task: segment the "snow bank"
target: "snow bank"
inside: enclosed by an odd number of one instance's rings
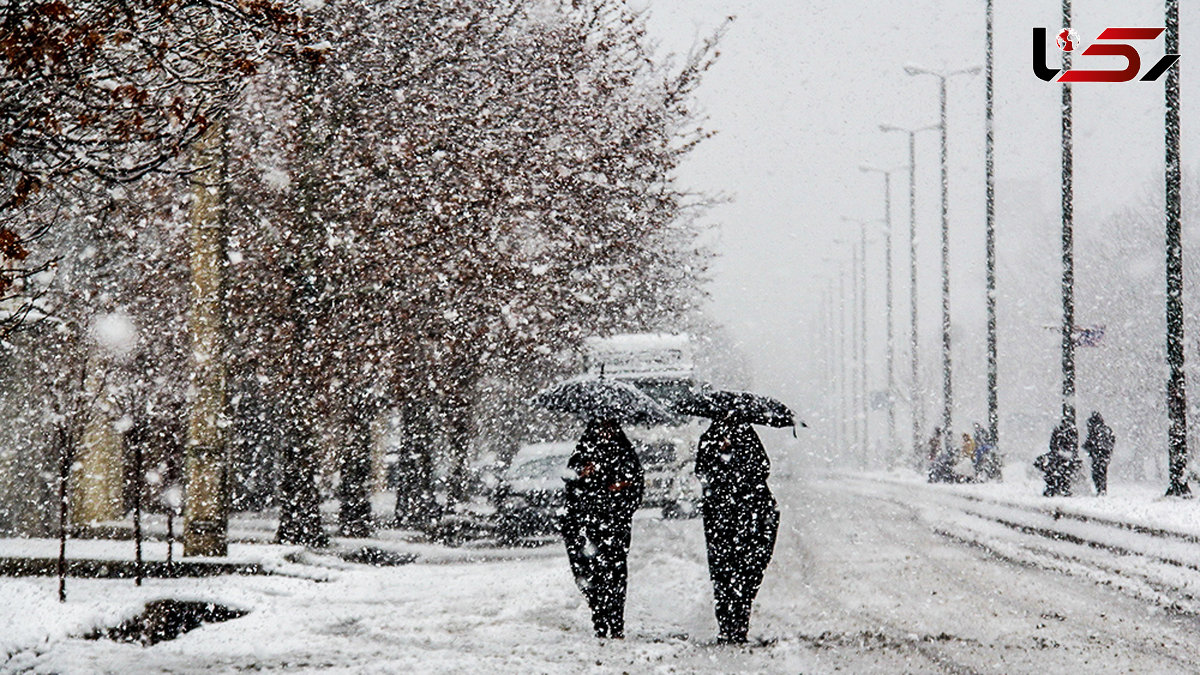
[[[22,652],[40,653],[48,650],[51,645],[69,636],[83,635],[103,626],[114,625],[140,611],[141,605],[137,603],[103,603],[92,601],[72,601],[60,603],[53,588],[49,585],[22,580],[0,579],[0,606],[8,609],[0,614],[0,671],[17,672],[23,668]]]

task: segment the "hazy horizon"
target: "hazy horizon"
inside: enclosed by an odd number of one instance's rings
[[[727,15],[736,15],[719,47],[720,56],[696,95],[716,136],[701,145],[680,171],[686,185],[734,198],[713,208],[706,218],[719,227],[711,309],[728,327],[753,364],[757,387],[793,402],[808,416],[816,416],[820,402],[822,294],[850,258],[850,241],[859,234],[841,219],[880,220],[884,211],[883,176],[858,171],[863,164],[889,169],[907,165],[907,136],[878,130],[881,122],[912,128],[938,121],[937,79],[904,74],[906,63],[941,70],[983,65],[985,57],[985,4],[925,0],[915,3],[647,0],[651,32],[668,52],[682,52],[718,27]],[[1031,420],[1005,429],[1039,439],[1057,410],[1060,247],[1059,177],[1060,86],[1037,79],[1031,69],[1031,31],[1034,26],[1060,27],[1059,3],[1023,0],[997,4],[995,16],[995,126],[1000,384],[1001,414]],[[1074,85],[1077,294],[1089,281],[1088,242],[1104,219],[1163,190],[1163,88],[1161,82]],[[949,202],[956,428],[986,419],[984,265],[984,75],[952,77],[948,90]],[[926,382],[926,417],[941,407],[938,133],[918,134],[916,183],[922,377]],[[893,178],[892,206],[898,388],[908,389],[908,178],[905,170]],[[1162,2],[1075,2],[1073,25],[1086,45],[1107,26],[1162,26]],[[884,386],[883,227],[879,227],[868,249],[868,326],[872,391]],[[1200,81],[1188,76],[1189,36],[1200,30],[1200,10],[1181,9],[1184,179],[1194,177],[1200,137],[1186,124]],[[1142,47],[1144,70],[1162,53],[1162,39]],[[1103,324],[1106,317],[1080,314],[1078,325]],[[1085,356],[1080,362],[1081,400],[1089,373]],[[1097,68],[1121,64],[1088,57]],[[906,416],[899,437],[908,439]]]

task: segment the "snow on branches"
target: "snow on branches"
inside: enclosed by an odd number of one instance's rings
[[[272,48],[286,44],[298,35],[299,17],[282,4],[263,0],[53,0],[46,2],[0,0],[0,209],[0,261],[9,271],[0,273],[0,298],[23,273],[11,267],[26,257],[24,245],[57,219],[74,217],[80,198],[76,192],[102,184],[132,181],[158,169],[187,148],[214,116],[221,115]],[[39,198],[54,205],[32,203]]]

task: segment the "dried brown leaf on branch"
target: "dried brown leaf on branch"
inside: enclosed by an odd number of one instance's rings
[[[0,230],[0,255],[7,259],[20,261],[25,260],[28,256],[28,252],[22,245],[18,236],[11,230],[5,228]]]
[[[0,0],[0,76],[6,82],[0,90],[0,228],[13,238],[10,247],[0,249],[0,265],[11,265],[30,255],[38,259],[53,257],[33,249],[30,222],[45,226],[48,213],[59,219],[79,216],[83,192],[102,193],[118,183],[131,183],[163,169],[203,133],[209,121],[233,105],[258,64],[287,48],[310,41],[301,32],[297,0],[234,2],[202,0]],[[29,213],[37,201],[42,212]],[[22,258],[8,254],[20,250]]]

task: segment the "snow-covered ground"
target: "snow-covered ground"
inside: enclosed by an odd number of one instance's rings
[[[591,637],[587,609],[572,582],[561,547],[466,551],[423,544],[418,563],[377,569],[308,553],[302,561],[327,575],[326,583],[282,575],[175,580],[149,579],[141,589],[126,580],[70,580],[68,604],[57,604],[54,579],[3,579],[0,588],[0,670],[66,673],[221,672],[248,670],[347,672],[663,672],[1196,672],[1200,657],[1200,632],[1193,595],[1200,597],[1200,547],[1186,538],[1200,531],[1200,504],[1158,499],[1153,489],[1114,485],[1110,498],[1041,499],[1036,484],[1015,480],[1002,485],[932,486],[904,475],[828,476],[799,481],[780,471],[773,481],[783,516],[776,554],[761,591],[748,647],[717,646],[699,521],[662,521],[646,510],[635,522],[625,640],[602,642]],[[151,647],[78,637],[138,613],[146,600],[163,597],[207,600],[250,611],[243,618],[204,627]]]

